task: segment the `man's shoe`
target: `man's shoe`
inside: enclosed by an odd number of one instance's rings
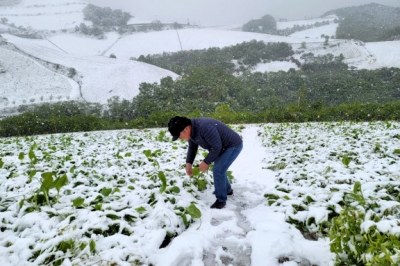
[[[231,191],[227,193],[228,196],[232,196],[233,194],[233,189],[231,189]],[[215,194],[215,191],[213,191],[213,194]]]
[[[211,208],[214,209],[221,209],[225,207],[226,205],[226,203],[225,202],[221,202],[217,200],[216,200],[214,204],[211,205]]]

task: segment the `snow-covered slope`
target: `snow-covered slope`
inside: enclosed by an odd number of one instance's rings
[[[108,53],[112,53],[123,58],[136,57],[149,54],[159,54],[165,52],[177,52],[183,50],[191,50],[204,49],[212,47],[226,47],[247,41],[255,40],[267,42],[276,42],[299,43],[307,40],[301,38],[297,38],[254,33],[215,29],[207,28],[201,28],[197,29],[193,28],[192,29],[168,30],[159,32],[139,33],[127,36],[123,38],[112,47]],[[312,40],[316,42],[323,42],[322,38],[321,40]]]
[[[118,96],[125,99],[131,99],[138,94],[139,84],[143,82],[153,83],[154,82],[159,82],[161,78],[168,76],[175,78],[179,76],[172,72],[147,64],[130,60],[114,59],[101,56],[81,56],[71,54],[42,45],[39,41],[33,41],[6,34],[2,35],[11,43],[26,55],[24,58],[28,55],[46,62],[56,65],[63,66],[69,69],[74,68],[77,73],[75,80],[75,86],[80,85],[81,95],[84,100],[92,102],[106,103],[108,99],[114,96]],[[13,103],[16,90],[30,99],[36,95],[36,89],[30,89],[25,85],[18,86],[14,85],[2,95],[5,98],[10,98]],[[37,87],[41,87],[41,84],[47,84],[48,90],[44,90],[43,93],[48,95],[53,93],[51,88],[55,85],[49,78],[44,80],[36,81]],[[31,74],[27,66],[22,65],[15,68],[12,73],[24,73]],[[14,52],[10,53],[2,52],[0,55],[5,55],[1,59],[6,59],[8,54],[17,58],[22,56]],[[9,78],[5,77],[5,82],[12,82],[16,79],[11,75]],[[73,93],[72,98],[77,98],[80,94]],[[43,76],[37,75],[33,75],[38,77],[43,78]],[[71,93],[67,92],[63,95],[68,95]]]
[[[83,22],[86,24],[91,25],[91,23],[84,20],[82,9],[88,4],[84,1],[52,0],[24,0],[22,1],[14,1],[21,3],[11,6],[0,6],[0,18],[7,18],[9,23],[14,23],[17,27],[21,26],[25,28],[31,27],[30,28],[38,30],[60,30],[73,28]]]

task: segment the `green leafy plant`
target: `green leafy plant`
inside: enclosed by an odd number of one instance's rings
[[[159,171],[157,175],[160,180],[161,180],[162,184],[159,191],[161,192],[159,193],[163,193],[165,190],[167,186],[166,176],[165,176],[164,172],[160,171]]]
[[[190,215],[191,217],[192,218],[197,219],[201,219],[201,217],[202,215],[200,210],[196,207],[194,203],[191,203],[188,207],[183,209],[183,211],[180,215],[186,227],[188,227],[189,226],[191,222],[187,218],[186,214]],[[199,229],[201,225],[202,224],[200,224],[199,228],[196,229]]]
[[[49,192],[50,190],[53,186],[53,173],[51,172],[46,172],[41,175],[42,177],[42,183],[40,189],[43,192],[46,199],[47,204],[50,206],[51,206],[49,199]]]
[[[342,160],[341,160],[343,164],[344,164],[346,168],[348,168],[350,163],[352,160],[352,158],[346,155],[345,154],[342,158]]]
[[[193,173],[192,178],[194,179],[193,183],[197,188],[199,191],[203,191],[207,188],[208,182],[204,173],[200,171],[198,167],[193,167],[192,171]]]
[[[73,206],[77,207],[81,207],[83,205],[84,201],[84,199],[80,197],[79,197],[73,200]]]
[[[336,253],[336,261],[335,265],[391,265],[397,265],[400,261],[400,241],[397,236],[389,233],[379,231],[376,224],[382,219],[376,213],[371,210],[366,214],[364,207],[367,204],[363,195],[360,182],[356,182],[352,191],[345,196],[346,206],[341,212],[339,216],[334,218],[329,234],[331,252]],[[369,221],[369,225],[366,229],[365,223]]]

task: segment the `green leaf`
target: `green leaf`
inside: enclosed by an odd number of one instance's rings
[[[92,254],[95,253],[96,249],[96,244],[94,240],[92,239],[90,242],[89,247],[90,245],[90,251]]]
[[[23,152],[20,152],[18,158],[19,160],[23,160],[25,156]]]
[[[171,188],[170,187],[169,191],[175,193],[179,193],[180,192],[180,188],[176,186],[175,186]]]
[[[361,192],[361,183],[358,181],[357,180],[354,184],[353,191],[354,193],[358,193]]]
[[[191,204],[186,210],[186,212],[192,216],[194,218],[200,218],[201,216],[201,212],[192,202]]]
[[[44,172],[46,173],[42,173],[42,175],[41,175],[43,179],[42,180],[41,190],[47,193],[53,186],[53,173],[51,172]]]
[[[110,195],[112,191],[112,188],[102,188],[101,193],[102,195],[106,197]]]
[[[30,150],[28,155],[30,160],[32,161],[36,161],[36,159],[37,159],[35,154],[33,150],[32,149]]]
[[[0,157],[0,168],[2,168],[4,164],[4,163]]]
[[[119,150],[116,155],[116,156],[118,159],[122,159],[124,157],[120,156]]]
[[[102,208],[102,203],[99,203],[94,206],[95,210],[100,211]]]
[[[188,221],[185,213],[182,213],[180,216],[182,217],[184,225],[187,227],[189,226],[189,222]]]
[[[121,218],[122,217],[117,216],[119,215],[111,214],[106,214],[106,218],[107,217],[113,220],[117,220]]]
[[[152,155],[151,150],[143,150],[143,154],[148,158],[151,157],[151,153]]]
[[[76,186],[84,185],[84,182],[79,181],[75,183],[74,182],[73,188],[78,187]]]
[[[131,190],[135,190],[135,187],[133,186],[129,186],[127,187]]]
[[[400,154],[400,149],[395,149],[393,153],[394,154]],[[1,167],[1,166],[0,165],[0,167]]]
[[[19,209],[21,209],[23,207],[25,199],[22,199],[19,203]]]
[[[147,211],[144,207],[143,208],[142,206],[135,209],[138,213],[139,211],[139,214],[142,214]]]
[[[87,244],[88,243],[81,243],[79,247],[80,250],[82,251],[86,248]]]
[[[69,171],[70,173],[74,173],[74,172],[76,168],[75,164],[74,166],[71,167]]]
[[[165,191],[167,184],[166,178],[165,174],[161,171],[159,171],[158,174],[158,176],[162,183],[162,185],[160,189],[160,193],[163,193]]]
[[[316,201],[310,196],[307,196],[306,199],[307,204],[308,203],[312,203]]]
[[[198,167],[193,167],[192,172],[194,177],[195,176],[199,176],[201,172],[200,171]]]
[[[78,207],[79,207],[84,203],[84,199],[80,197],[79,197],[73,200],[73,206]]]
[[[103,197],[100,195],[98,195],[94,200],[90,202],[90,205],[97,204],[103,202]]]
[[[344,164],[346,168],[348,167],[350,162],[351,162],[352,158],[349,157],[345,155],[345,156],[342,157],[342,163]]]
[[[36,175],[37,171],[36,170],[32,170],[29,174],[29,179],[31,179]]]
[[[53,186],[55,187],[59,194],[60,189],[68,183],[68,179],[65,173],[62,177],[57,178],[54,182]]]
[[[197,188],[200,190],[198,191],[202,191],[206,189],[207,187],[207,182],[204,180],[197,180]]]

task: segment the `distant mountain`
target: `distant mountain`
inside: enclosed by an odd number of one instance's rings
[[[371,4],[335,9],[324,14],[323,16],[333,15],[333,14],[339,17],[339,25],[336,34],[336,38],[343,39],[357,39],[366,42],[371,42],[395,40],[400,40],[400,8],[381,5],[372,2]]]

